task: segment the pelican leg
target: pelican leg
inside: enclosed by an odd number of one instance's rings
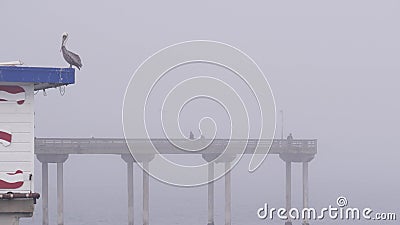
[[[69,68],[72,68],[72,64],[71,63]]]

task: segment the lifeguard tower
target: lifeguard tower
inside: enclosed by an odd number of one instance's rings
[[[19,224],[19,218],[24,217],[32,217],[35,204],[40,195],[34,191],[34,181],[35,177],[34,166],[34,92],[40,90],[59,87],[75,83],[75,70],[72,68],[48,68],[38,67],[4,66],[0,66],[0,225],[15,225]]]

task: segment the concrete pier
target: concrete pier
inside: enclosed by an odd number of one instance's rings
[[[48,192],[48,163],[57,163],[57,221],[58,225],[64,225],[63,198],[63,164],[68,158],[69,154],[101,154],[120,155],[126,163],[127,172],[128,224],[134,225],[134,188],[133,183],[134,167],[134,163],[141,163],[144,169],[142,178],[143,184],[143,197],[142,201],[143,211],[143,225],[150,225],[149,198],[149,174],[146,172],[149,168],[149,163],[154,157],[154,155],[148,155],[146,149],[137,149],[142,155],[138,158],[134,159],[131,155],[124,139],[98,139],[94,138],[84,139],[43,139],[37,138],[35,141],[35,152],[39,161],[42,163],[42,189],[43,225],[49,225]],[[286,165],[286,208],[291,209],[291,203],[292,193],[291,186],[292,168],[291,164],[297,162],[303,163],[303,207],[308,207],[308,164],[314,157],[317,152],[316,140],[292,140],[289,146],[285,140],[273,140],[270,152],[270,154],[278,154]],[[232,225],[232,191],[231,187],[232,177],[230,170],[225,176],[225,225]],[[214,182],[208,184],[208,212],[207,225],[215,225],[214,214]],[[217,152],[221,150],[219,146],[224,146],[226,140],[217,140],[213,140],[217,147],[208,149],[210,151],[200,153],[205,161],[211,162],[218,156]],[[157,139],[153,141],[160,147],[160,154],[182,154],[182,152],[176,151],[175,147],[170,144],[168,140]],[[210,164],[209,165],[208,175],[211,180],[214,176],[215,163],[224,163],[227,172],[236,156],[237,155],[233,154]],[[271,143],[271,140],[251,140],[249,149],[246,149],[245,154],[252,154],[252,144],[257,143],[263,145],[266,143]],[[0,212],[0,225],[2,225],[1,220],[6,220]],[[284,223],[290,225],[293,223],[289,220]],[[241,142],[244,140],[233,140],[233,142]],[[304,220],[303,224],[308,225],[308,221]],[[139,139],[138,143],[147,141]]]
[[[304,154],[299,153],[294,145],[288,147],[288,151],[283,153],[279,154],[279,157],[285,162],[286,166],[286,209],[289,210],[292,208],[291,203],[292,196],[291,183],[292,174],[291,167],[291,163],[302,163],[302,175],[303,191],[302,189],[303,195],[303,208],[309,208],[309,173],[308,169],[310,161],[314,159],[315,154],[308,153]],[[306,219],[302,221],[302,225],[309,225],[308,220]],[[285,223],[285,225],[292,225],[290,217]]]

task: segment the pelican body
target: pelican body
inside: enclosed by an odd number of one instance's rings
[[[64,58],[67,63],[69,63],[71,69],[73,65],[74,66],[76,66],[80,71],[80,69],[82,66],[81,60],[79,56],[79,55],[76,54],[66,49],[65,44],[67,40],[68,36],[68,33],[64,33],[62,37],[62,43],[61,50]]]

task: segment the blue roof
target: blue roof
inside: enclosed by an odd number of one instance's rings
[[[0,66],[0,82],[8,82],[29,83],[33,83],[36,90],[40,90],[48,88],[53,88],[65,85],[74,84],[75,82],[75,68],[56,68],[34,67],[6,66]]]

